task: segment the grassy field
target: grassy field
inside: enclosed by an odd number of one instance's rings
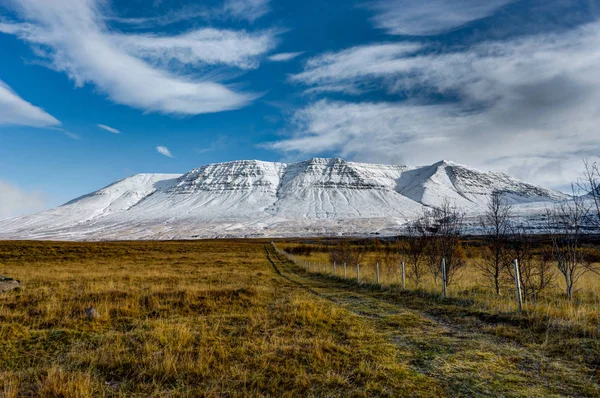
[[[0,295],[0,397],[33,396],[385,396],[599,396],[599,353],[597,337],[569,333],[563,341],[528,323],[525,315],[501,316],[467,300],[440,300],[438,296],[364,286],[328,276],[310,274],[278,255],[266,241],[234,241],[94,243],[0,242],[0,274],[22,280],[25,289]],[[89,320],[84,311],[93,305],[100,318]]]
[[[550,271],[554,279],[550,285],[536,300],[524,298],[525,313],[532,327],[541,328],[555,336],[562,333],[593,338],[600,338],[600,275],[592,272],[586,274],[577,282],[573,301],[568,301],[565,295],[564,280],[555,267],[551,267]],[[480,261],[477,248],[466,248],[472,253],[466,261],[466,265],[448,287],[448,294],[451,298],[470,302],[470,308],[495,315],[510,314],[516,312],[517,306],[514,281],[505,272],[501,286],[501,294],[497,295],[492,286],[492,281],[484,276],[476,264]],[[360,278],[365,284],[376,283],[376,262],[380,267],[380,284],[385,287],[399,288],[401,281],[401,262],[404,258],[401,253],[391,258],[381,251],[375,251],[371,249],[364,252],[361,259]],[[296,255],[297,261],[321,265],[321,272],[327,275],[334,275],[333,265],[329,253],[332,242],[328,245],[316,243],[309,244],[294,242],[279,242],[279,248],[288,250],[295,247],[311,247],[315,249],[308,255]],[[422,281],[417,287],[410,278],[406,278],[406,288],[411,291],[433,296],[441,294],[441,280],[435,281],[430,273],[426,271]],[[356,266],[347,267],[347,276],[349,280],[356,280]],[[337,266],[335,274],[343,277],[343,267]],[[407,270],[411,265],[407,263]]]

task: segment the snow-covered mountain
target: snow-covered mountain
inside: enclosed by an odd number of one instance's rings
[[[424,206],[438,206],[446,199],[471,215],[480,214],[494,191],[503,191],[517,209],[522,208],[524,212],[532,212],[566,196],[562,193],[534,186],[501,173],[480,171],[448,161],[422,167],[351,163],[338,158],[316,159],[290,164],[256,161],[238,161],[206,165],[182,175],[158,174],[141,174],[121,180],[100,190],[73,200],[60,207],[29,216],[0,221],[0,239],[58,239],[81,240],[120,239],[186,239],[216,237],[291,236],[390,233],[397,233],[406,222],[419,216]]]

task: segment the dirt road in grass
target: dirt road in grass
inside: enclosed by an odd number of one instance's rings
[[[511,339],[506,331],[520,327],[495,321],[483,322],[477,317],[465,316],[465,312],[433,298],[380,290],[372,286],[359,286],[355,283],[331,277],[309,274],[278,254],[270,245],[264,247],[267,258],[284,283],[300,286],[322,299],[332,302],[355,316],[361,317],[371,323],[378,332],[398,347],[398,360],[418,372],[438,380],[449,396],[524,396],[529,397],[576,396],[600,396],[597,369],[589,369],[584,363],[547,354],[546,347],[537,348],[519,343],[516,339]]]

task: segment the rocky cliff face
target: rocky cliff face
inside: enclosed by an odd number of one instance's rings
[[[494,191],[502,191],[513,204],[527,204],[529,209],[563,198],[563,194],[528,184],[501,173],[484,172],[446,161],[422,167],[368,164],[348,162],[338,158],[328,159],[318,158],[291,164],[255,161],[236,161],[202,166],[183,175],[142,174],[127,178],[100,190],[74,200],[58,208],[30,216],[0,222],[0,239],[176,239],[227,236],[286,236],[385,233],[395,233],[403,224],[419,215],[424,206],[438,206],[446,199],[473,215],[480,213]]]

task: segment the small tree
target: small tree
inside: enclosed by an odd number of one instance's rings
[[[380,267],[382,268],[382,272],[390,279],[398,275],[399,267],[402,258],[401,253],[401,247],[400,243],[395,243],[387,246],[383,256],[379,259]]]
[[[435,226],[435,221],[434,214],[432,209],[423,209],[423,215],[416,220],[412,226],[413,234],[419,240],[414,242],[415,243],[414,250],[418,250],[418,248],[422,248],[422,256],[427,268],[433,277],[436,284],[437,284],[441,274],[441,261],[438,250],[436,239],[437,228]],[[418,256],[415,252],[414,257]]]
[[[530,265],[519,269],[521,274],[521,284],[524,297],[536,301],[541,294],[549,287],[553,285],[555,281],[555,275],[552,271],[553,265],[552,247],[544,246],[534,257]]]
[[[349,266],[354,266],[360,262],[363,255],[363,251],[359,248],[352,245],[349,241],[343,240],[336,245],[330,252],[330,261],[341,265],[345,263]]]
[[[539,295],[548,287],[552,285],[554,281],[554,274],[551,272],[552,268],[552,251],[547,247],[542,248],[540,253],[536,253],[536,243],[538,238],[531,234],[526,226],[519,224],[510,227],[507,239],[507,248],[504,262],[507,274],[510,278],[510,282],[514,283],[515,275],[512,261],[517,260],[519,264],[519,269],[521,285],[521,291],[525,299],[531,299],[536,300]]]
[[[579,189],[580,193],[584,194],[586,199],[591,199],[592,204],[590,209],[590,213],[588,217],[593,225],[594,225],[597,231],[600,230],[600,167],[597,161],[592,162],[588,159],[584,159],[584,170],[583,175],[577,182],[577,186]]]
[[[458,210],[455,206],[451,205],[448,201],[444,201],[441,206],[428,210],[424,210],[424,214],[416,225],[421,234],[427,241],[424,251],[427,259],[427,264],[436,281],[441,273],[441,267],[442,259],[445,259],[446,283],[448,285],[452,282],[466,263],[466,256],[460,242],[464,218],[464,213]]]
[[[426,237],[422,236],[415,224],[409,224],[407,231],[407,236],[406,257],[408,265],[406,272],[406,275],[418,288],[425,274],[425,268],[424,264],[425,250],[427,243]]]
[[[551,233],[553,253],[556,267],[564,278],[565,282],[567,299],[571,301],[573,297],[574,287],[579,279],[585,274],[591,271],[597,272],[597,270],[590,261],[586,251],[583,246],[584,229],[587,218],[588,220],[589,209],[583,198],[575,194],[575,189],[573,189],[574,195],[569,199],[558,204],[552,209],[548,210],[547,215],[548,229]]]
[[[502,272],[505,268],[507,245],[507,238],[509,233],[511,212],[512,208],[502,196],[501,192],[496,191],[492,195],[484,213],[480,220],[485,236],[484,235],[485,246],[482,251],[481,259],[477,264],[478,268],[482,271],[483,275],[491,281],[497,295],[500,294]]]

